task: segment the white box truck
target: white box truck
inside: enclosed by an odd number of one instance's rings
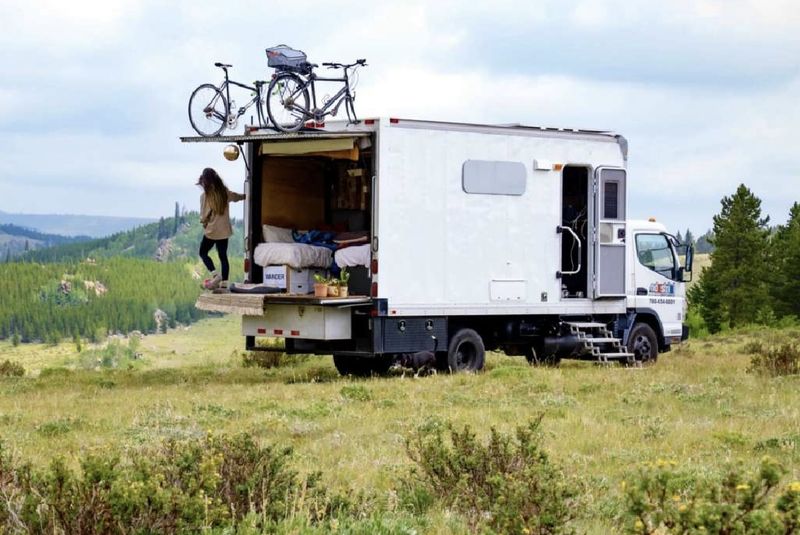
[[[376,117],[352,126],[338,121],[292,134],[253,129],[244,135],[182,138],[184,142],[218,142],[243,147],[246,172],[245,240],[247,281],[262,282],[264,266],[257,264],[256,248],[264,239],[263,225],[292,229],[337,228],[369,236],[364,259],[351,269],[350,295],[346,298],[320,298],[309,295],[266,294],[242,316],[247,349],[258,349],[257,337],[283,337],[287,353],[330,354],[342,374],[361,374],[385,371],[401,354],[432,352],[442,368],[454,371],[482,369],[486,349],[526,356],[531,362],[554,363],[565,357],[637,364],[650,361],[686,337],[684,280],[691,275],[692,249],[679,243],[659,222],[627,220],[627,143],[624,137],[610,132],[507,125],[480,125]],[[206,295],[201,306],[215,311],[214,296]],[[219,296],[229,302],[236,296]]]

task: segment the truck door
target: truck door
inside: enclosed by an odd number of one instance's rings
[[[596,168],[593,183],[594,197],[593,210],[593,267],[592,274],[594,298],[624,297],[626,293],[625,284],[625,260],[626,172],[623,168],[607,167]]]
[[[631,237],[634,255],[634,307],[638,310],[648,309],[656,313],[662,325],[664,336],[669,340],[680,339],[682,332],[682,324],[685,305],[685,286],[680,279],[682,273],[676,252],[667,235],[657,231],[640,231]]]

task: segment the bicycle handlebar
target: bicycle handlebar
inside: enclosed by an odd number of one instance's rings
[[[225,69],[226,68],[231,68],[232,66],[232,65],[219,62],[215,62],[214,65],[217,67]]]
[[[322,65],[331,68],[335,69],[342,68],[350,68],[358,65],[362,66],[366,66],[366,59],[357,59],[354,63],[348,64],[344,64],[336,62],[330,62],[322,63]]]

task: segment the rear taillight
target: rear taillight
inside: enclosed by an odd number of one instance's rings
[[[364,124],[368,125],[372,125],[376,122],[375,121],[374,119],[365,119],[364,122]]]
[[[378,273],[378,260],[376,259],[372,259],[371,264],[371,272],[373,275],[377,273]]]
[[[250,272],[250,260],[249,258],[245,258],[244,263],[244,272],[245,274],[249,274]]]
[[[378,297],[378,284],[377,282],[373,282],[371,285],[371,297]]]

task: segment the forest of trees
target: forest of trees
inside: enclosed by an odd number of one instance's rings
[[[119,256],[141,258],[153,258],[160,241],[164,239],[172,239],[172,253],[170,258],[195,258],[203,231],[197,212],[189,212],[176,217],[161,218],[159,222],[149,224],[103,238],[77,243],[72,243],[50,248],[31,251],[11,261],[56,262],[64,262],[84,260],[88,258],[110,258]],[[234,235],[230,238],[229,251],[229,258],[242,258],[244,254],[241,221],[234,221]]]
[[[95,261],[78,261],[46,264],[15,262],[0,264],[0,338],[10,338],[16,342],[52,342],[75,337],[94,339],[104,338],[108,333],[126,333],[135,330],[154,332],[157,326],[154,314],[158,308],[167,314],[167,326],[189,323],[203,317],[203,313],[193,306],[201,290],[198,281],[191,277],[191,266],[183,262],[169,262],[159,263],[151,260],[130,258],[110,258]]]
[[[800,204],[796,203],[792,206],[786,223],[775,228],[769,228],[769,217],[761,215],[761,201],[745,186],[741,184],[733,195],[722,197],[720,213],[713,217],[711,266],[705,269],[699,281],[689,292],[690,305],[698,311],[709,331],[713,332],[750,323],[774,324],[779,318],[800,317]]]

